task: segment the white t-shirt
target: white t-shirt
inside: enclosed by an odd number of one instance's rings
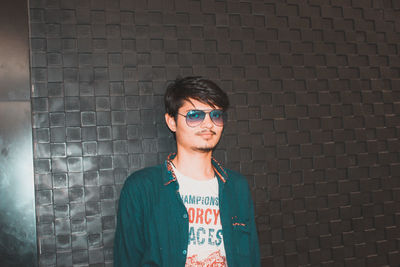
[[[220,220],[218,184],[217,177],[207,180],[198,180],[182,175],[175,167],[174,169],[179,185],[179,193],[186,208],[189,216],[189,241],[187,254],[186,267],[227,266],[223,238],[222,228]]]

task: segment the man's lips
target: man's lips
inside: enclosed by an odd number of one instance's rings
[[[208,137],[208,136],[212,136],[216,134],[214,131],[203,131],[196,133],[196,135]]]

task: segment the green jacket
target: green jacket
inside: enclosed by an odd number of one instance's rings
[[[122,189],[120,196],[114,245],[114,267],[151,266],[181,267],[185,266],[189,235],[188,231],[189,227],[188,215],[179,193],[179,186],[172,168],[169,158],[164,164],[139,170],[128,177]],[[218,177],[220,214],[223,231],[223,237],[228,267],[243,267],[260,266],[259,246],[254,218],[254,209],[247,181],[244,177],[233,171],[222,168],[213,158],[213,167]]]

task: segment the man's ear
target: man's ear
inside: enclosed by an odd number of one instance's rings
[[[176,132],[176,123],[175,118],[171,116],[167,113],[165,113],[165,120],[168,127],[172,132]]]

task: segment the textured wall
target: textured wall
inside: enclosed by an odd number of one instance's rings
[[[112,265],[112,246],[117,199],[127,173],[160,162],[175,145],[163,122],[162,96],[166,83],[179,75],[203,75],[217,81],[229,94],[232,104],[224,136],[216,155],[229,167],[240,171],[247,176],[254,192],[263,266],[398,266],[400,262],[400,154],[400,4],[397,0],[251,1],[204,1],[62,0],[30,0],[31,24],[33,119],[35,154],[36,203],[41,266]]]

